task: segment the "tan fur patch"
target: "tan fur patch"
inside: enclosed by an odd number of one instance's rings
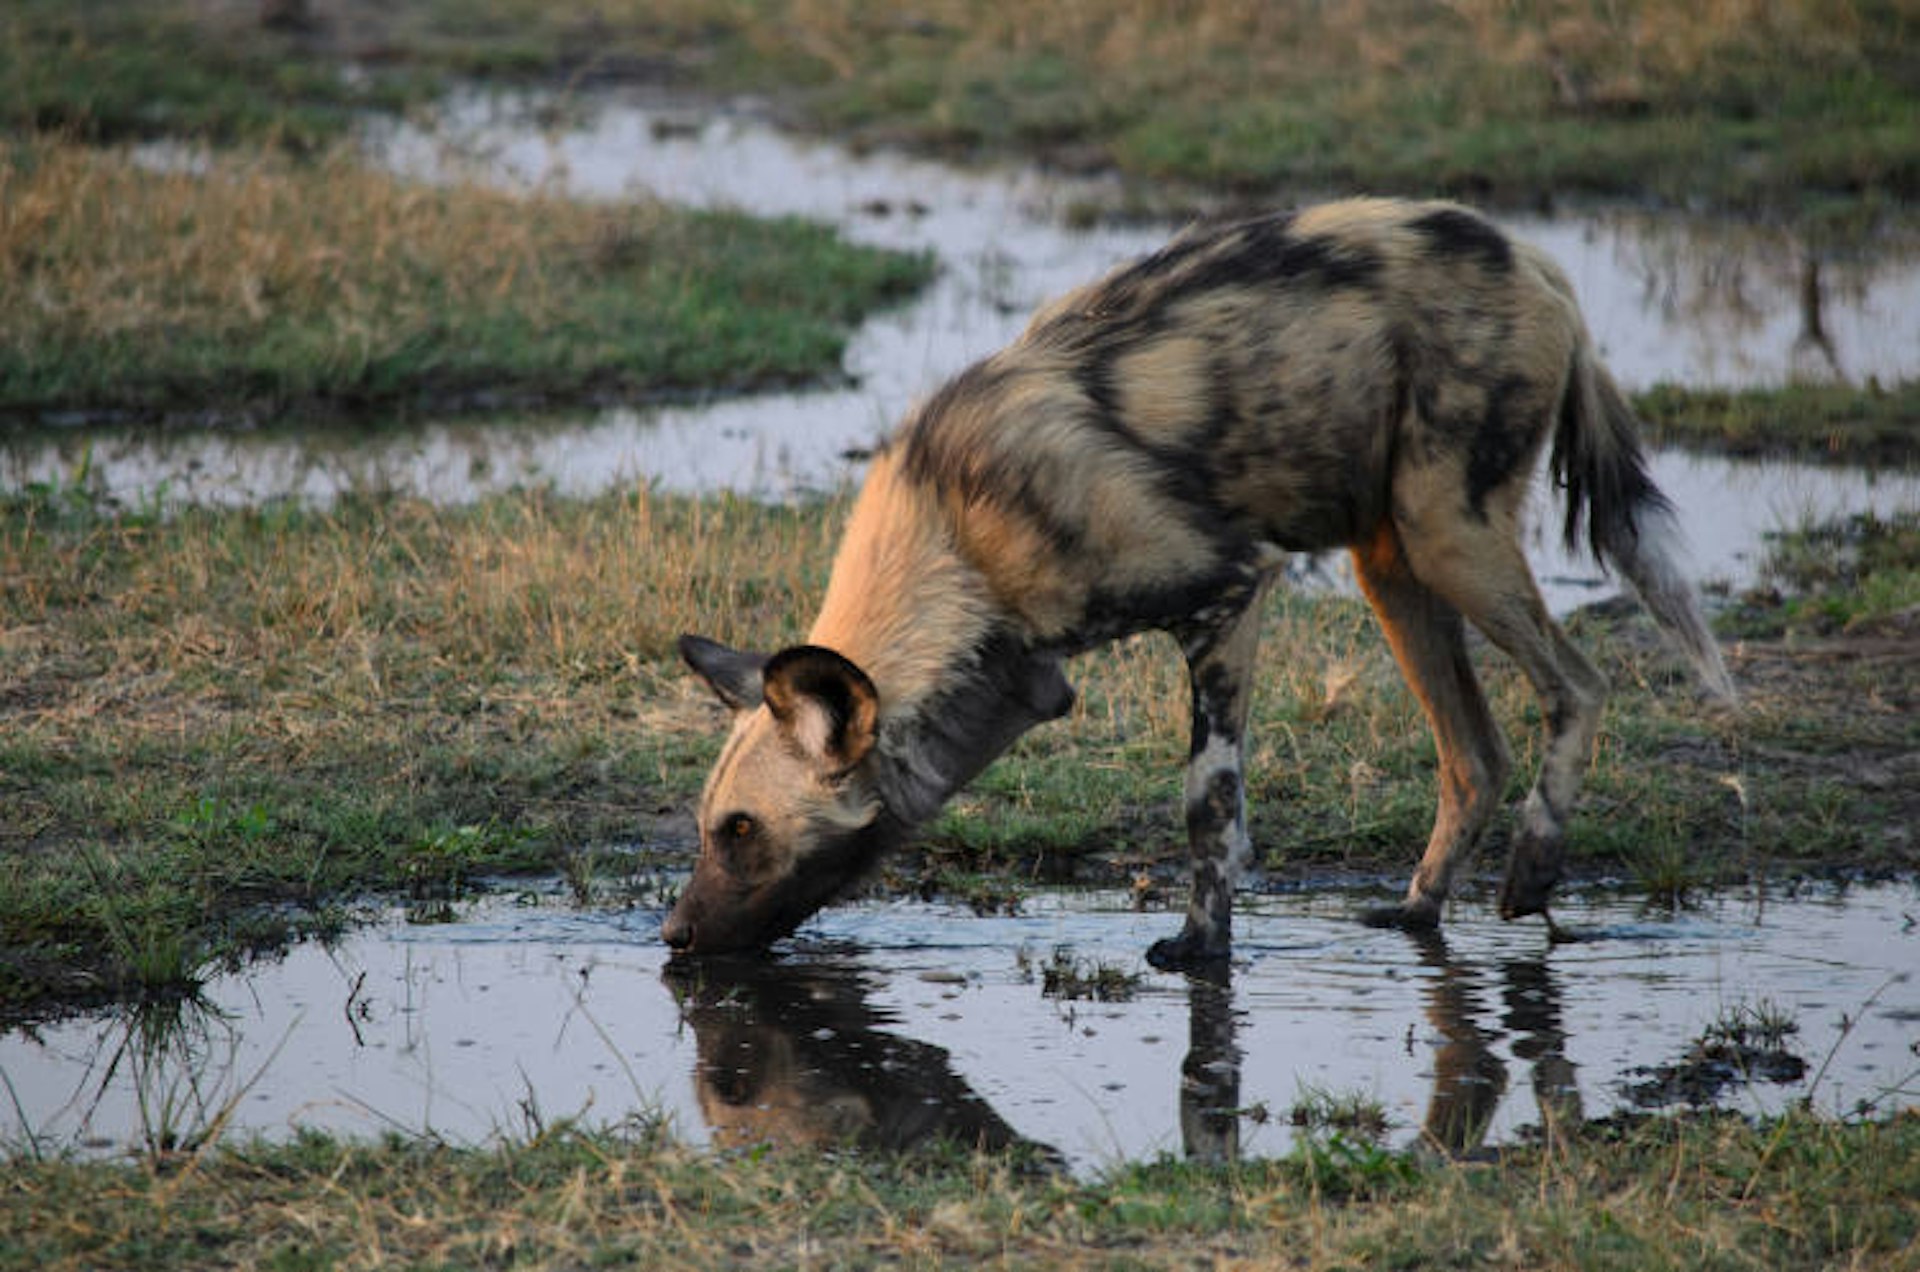
[[[1196,562],[1210,561],[1213,550],[1204,535],[1193,525],[1189,512],[1154,492],[1149,475],[1130,465],[1109,458],[1090,475],[1085,511],[1091,570],[1087,571],[1108,592],[1169,586],[1192,571]]]
[[[979,574],[959,555],[947,531],[945,519],[931,494],[899,479],[894,457],[884,454],[876,459],[850,517],[834,564],[827,594],[808,640],[838,651],[863,669],[879,689],[883,713],[906,708],[936,687],[958,651],[972,646],[986,626],[994,604]]]
[[[1130,431],[1151,445],[1183,444],[1204,421],[1212,390],[1211,353],[1215,344],[1195,334],[1175,334],[1155,341],[1116,360],[1114,376],[1120,405]]]

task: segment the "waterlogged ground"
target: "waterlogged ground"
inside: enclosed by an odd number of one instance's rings
[[[397,490],[452,503],[532,482],[574,495],[647,482],[676,492],[731,489],[774,498],[837,487],[858,472],[859,458],[917,400],[959,369],[1012,339],[1037,304],[1155,246],[1177,228],[1173,223],[1098,221],[1083,211],[1113,205],[1117,191],[1099,181],[1008,168],[978,171],[792,137],[741,111],[691,112],[615,97],[557,108],[550,98],[470,96],[449,101],[436,128],[379,126],[366,138],[370,155],[397,171],[430,180],[470,178],[508,187],[548,185],[584,198],[649,198],[819,219],[866,243],[934,253],[943,275],[918,302],[865,324],[848,352],[849,388],[647,409],[625,407],[516,421],[431,420],[398,428],[341,432],[90,430],[8,440],[0,449],[0,484],[73,482],[78,474],[120,499],[246,504],[283,496],[323,503],[349,490]],[[1913,375],[1920,338],[1920,261],[1908,247],[1871,259],[1822,259],[1782,233],[1720,222],[1620,215],[1512,221],[1570,271],[1605,357],[1628,387],[1773,385],[1793,377],[1899,380]],[[1669,454],[1656,458],[1656,476],[1686,517],[1700,576],[1746,585],[1762,535],[1786,523],[1920,505],[1920,478]],[[1564,559],[1543,537],[1535,562],[1561,608],[1591,598],[1601,581],[1588,563]],[[163,149],[154,162],[183,162]]]
[[[669,965],[652,910],[584,911],[535,896],[479,902],[455,925],[390,921],[211,982],[201,1004],[84,1018],[0,1039],[0,1139],[13,1146],[105,1152],[192,1141],[212,1128],[280,1137],[303,1125],[362,1135],[394,1130],[472,1143],[575,1116],[595,1125],[665,1117],[682,1138],[723,1147],[850,1139],[892,1149],[942,1134],[995,1147],[1030,1142],[1081,1172],[1165,1153],[1205,1156],[1284,1153],[1299,1122],[1343,1105],[1379,1106],[1384,1143],[1467,1152],[1536,1135],[1542,1124],[1699,1103],[1759,1114],[1801,1099],[1837,1115],[1920,1107],[1920,889],[1904,884],[1725,895],[1695,910],[1653,914],[1618,896],[1571,896],[1559,917],[1587,939],[1551,946],[1535,924],[1501,924],[1479,905],[1461,905],[1443,940],[1372,931],[1349,918],[1362,899],[1339,891],[1245,898],[1236,957],[1224,984],[1148,972],[1139,951],[1178,921],[1166,911],[1136,913],[1120,895],[1036,894],[1009,917],[903,902],[831,909],[770,962]],[[1060,978],[1119,998],[1063,997]]]

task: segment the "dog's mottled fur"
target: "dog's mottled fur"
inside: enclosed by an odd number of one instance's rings
[[[1547,615],[1518,543],[1522,506],[1542,448],[1567,501],[1566,533],[1626,576],[1718,695],[1732,687],[1675,554],[1674,519],[1645,471],[1632,412],[1596,357],[1566,279],[1545,255],[1453,204],[1361,199],[1196,231],[1043,309],[1015,344],[963,372],[915,412],[876,458],[854,509],[809,643],[765,658],[687,637],[684,656],[737,713],[732,733],[701,800],[701,857],[663,933],[674,947],[700,952],[760,945],[785,934],[856,878],[1025,730],[1069,709],[1065,657],[1125,633],[1159,627],[1179,639],[1191,669],[1194,731],[1185,793],[1194,885],[1183,931],[1149,953],[1163,967],[1216,959],[1228,951],[1231,880],[1249,856],[1241,768],[1261,598],[1285,553],[1344,547],[1438,738],[1439,813],[1395,923],[1432,927],[1459,865],[1495,813],[1511,762],[1466,654],[1468,621],[1516,661],[1541,696],[1548,733],[1543,766],[1523,809],[1500,899],[1508,917],[1542,911],[1560,870],[1563,834],[1599,719],[1606,682]]]

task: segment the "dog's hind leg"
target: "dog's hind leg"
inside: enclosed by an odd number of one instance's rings
[[[1185,809],[1193,883],[1181,934],[1157,942],[1147,951],[1150,964],[1164,970],[1193,968],[1224,959],[1231,949],[1231,911],[1233,883],[1253,855],[1246,827],[1243,765],[1254,668],[1263,603],[1271,582],[1270,574],[1251,590],[1243,605],[1224,621],[1177,631],[1188,663],[1192,697],[1192,728],[1185,788]]]
[[[1511,763],[1505,742],[1493,720],[1467,652],[1464,625],[1460,612],[1411,575],[1398,535],[1390,524],[1383,524],[1374,540],[1353,550],[1356,574],[1377,615],[1407,681],[1426,711],[1436,741],[1438,761],[1438,807],[1429,840],[1402,905],[1370,910],[1362,917],[1375,925],[1427,930],[1437,925],[1457,870],[1468,858],[1500,804]]]
[[[1545,911],[1550,891],[1561,875],[1565,831],[1597,732],[1608,682],[1548,615],[1514,531],[1523,482],[1488,499],[1485,516],[1460,509],[1456,491],[1443,487],[1422,492],[1405,480],[1397,486],[1395,521],[1411,574],[1452,606],[1519,665],[1540,699],[1549,737],[1538,776],[1523,806],[1501,889],[1500,911],[1507,919]]]

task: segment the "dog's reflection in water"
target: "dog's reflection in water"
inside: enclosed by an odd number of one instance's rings
[[[1436,931],[1415,938],[1422,963],[1437,973],[1425,990],[1425,1015],[1440,1041],[1434,1055],[1434,1085],[1421,1133],[1426,1146],[1452,1156],[1471,1156],[1482,1147],[1509,1081],[1508,1067],[1492,1049],[1502,1035],[1512,1036],[1512,1055],[1529,1061],[1532,1089],[1542,1134],[1552,1143],[1578,1127],[1584,1115],[1573,1063],[1568,1059],[1557,981],[1544,959],[1513,959],[1499,965],[1502,1008],[1496,1024],[1485,998],[1484,971],[1449,956],[1444,937]]]
[[[891,1032],[888,1018],[867,1000],[878,980],[855,965],[823,963],[789,964],[758,959],[673,961],[663,975],[696,1039],[696,1094],[715,1146],[733,1148],[770,1144],[813,1147],[847,1146],[898,1153],[940,1143],[984,1151],[1022,1150],[1036,1165],[1058,1166],[1056,1151],[1023,1138],[956,1074],[945,1049]]]
[[[1493,1048],[1502,1036],[1512,1036],[1511,1054],[1527,1061],[1542,1134],[1550,1144],[1577,1130],[1584,1116],[1573,1063],[1568,1059],[1557,980],[1543,959],[1514,959],[1499,965],[1503,1009],[1496,1020],[1486,999],[1485,970],[1451,957],[1441,932],[1409,933],[1420,962],[1434,973],[1423,991],[1425,1021],[1438,1041],[1432,1054],[1433,1084],[1416,1145],[1450,1157],[1470,1157],[1480,1153],[1509,1082],[1508,1067]],[[1190,1159],[1206,1162],[1233,1161],[1239,1152],[1241,1063],[1230,971],[1224,963],[1211,976],[1189,976],[1190,1045],[1180,1071],[1180,1114],[1183,1148]],[[1417,1046],[1410,1032],[1408,1051],[1413,1056]]]
[[[894,1032],[894,1023],[868,1000],[879,977],[852,962],[787,962],[747,959],[674,960],[663,974],[696,1038],[696,1094],[715,1146],[738,1149],[762,1144],[856,1147],[894,1153],[938,1143],[986,1151],[1024,1150],[1034,1163],[1056,1169],[1062,1160],[1056,1150],[1023,1138],[957,1074],[945,1049]],[[1423,991],[1423,1013],[1436,1044],[1432,1053],[1433,1083],[1417,1144],[1455,1158],[1480,1152],[1509,1083],[1508,1067],[1493,1045],[1510,1035],[1510,1054],[1528,1062],[1542,1133],[1550,1142],[1580,1126],[1582,1106],[1566,1044],[1556,977],[1543,960],[1514,959],[1498,965],[1501,1006],[1497,1016],[1488,999],[1489,970],[1450,957],[1443,934],[1430,932],[1408,935],[1420,962],[1433,972]],[[1234,1161],[1240,1150],[1242,1056],[1230,969],[1223,963],[1212,974],[1188,976],[1189,1044],[1179,1072],[1179,1119],[1183,1149],[1193,1161]],[[1286,1057],[1261,1057],[1263,1063],[1285,1063]]]

